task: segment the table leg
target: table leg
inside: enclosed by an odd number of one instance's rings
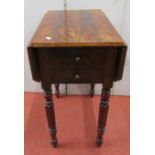
[[[61,97],[60,96],[59,84],[55,84],[55,93],[57,98]]]
[[[99,111],[98,126],[97,137],[96,142],[97,146],[101,146],[101,145],[103,141],[103,137],[102,139],[105,129],[105,127],[108,113],[109,105],[110,89],[111,88],[103,88],[102,90],[102,94],[101,99]]]
[[[53,101],[52,98],[52,93],[51,88],[49,89],[44,89],[44,97],[46,101],[45,103],[45,107],[47,118],[49,130],[52,140],[51,141],[52,144],[55,148],[57,145],[56,130],[55,114]]]
[[[90,96],[93,97],[94,95],[94,90],[95,84],[93,83],[91,84],[90,85]]]

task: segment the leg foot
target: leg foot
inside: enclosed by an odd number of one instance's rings
[[[56,138],[55,140],[51,140],[51,144],[55,147],[57,147],[58,143]]]
[[[96,144],[99,148],[102,144],[103,142],[103,139],[101,138],[96,138]]]

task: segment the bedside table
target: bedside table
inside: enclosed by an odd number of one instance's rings
[[[96,143],[99,147],[102,143],[103,139],[102,139],[105,128],[107,117],[109,105],[110,90],[113,86],[113,82],[116,81],[121,80],[122,77],[127,47],[123,40],[108,20],[103,12],[99,10],[66,10],[64,11],[48,11],[45,15],[42,21],[32,39],[28,48],[28,52],[32,76],[34,81],[41,82],[42,88],[44,92],[44,96],[46,101],[45,106],[47,117],[48,124],[53,146],[57,146],[56,128],[56,124],[53,100],[52,99],[52,94],[51,85],[56,83],[57,96],[59,96],[59,83],[91,83],[90,95],[93,96],[94,92],[94,83],[102,83],[103,87],[101,95],[101,100],[99,109],[99,113],[97,135]]]

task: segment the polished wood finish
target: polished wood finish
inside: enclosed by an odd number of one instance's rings
[[[51,142],[55,148],[57,145],[56,130],[55,114],[54,107],[54,106],[52,98],[52,92],[50,88],[48,89],[44,89],[44,97],[46,101],[45,104],[45,106],[47,118],[49,130],[49,132],[51,136],[52,140]]]
[[[105,47],[107,48],[91,48],[91,51],[90,48],[67,48],[63,49],[63,48],[58,49],[56,48],[52,49],[46,48],[42,48],[38,50],[39,54],[39,59],[40,73],[42,81],[43,87],[45,87],[50,84],[55,83],[97,83],[95,82],[101,83],[108,80],[110,85],[110,82],[114,81],[113,80],[113,76],[109,76],[109,74],[112,74],[115,61],[116,51],[115,53],[115,48]],[[81,62],[79,63],[75,62],[76,55],[77,56],[81,57]],[[95,75],[94,73],[93,75],[94,71],[95,69]],[[81,52],[84,51],[86,52]]]
[[[102,91],[100,106],[99,111],[98,127],[98,133],[96,141],[96,143],[99,147],[102,143],[103,141],[102,135],[103,136],[105,129],[106,122],[108,113],[109,105],[110,89],[111,88],[103,88]]]
[[[48,11],[44,17],[31,42],[31,47],[53,47],[80,46],[120,46],[124,45],[124,43],[121,37],[117,32],[109,21],[104,13],[100,10],[77,10],[66,10],[62,11]]]
[[[60,97],[59,86],[60,83],[90,83],[90,95],[93,96],[94,94],[94,83],[102,83],[104,86],[102,93],[102,95],[99,113],[98,134],[96,142],[99,147],[102,143],[102,137],[107,117],[108,109],[108,103],[110,91],[112,87],[114,82],[122,79],[124,65],[126,54],[127,47],[123,40],[106,17],[104,13],[99,10],[73,10],[71,11],[49,11],[44,17],[39,27],[33,37],[28,47],[28,53],[29,57],[32,76],[34,81],[41,82],[42,87],[45,91],[45,96],[47,103],[53,104],[52,100],[50,100],[51,96],[51,85],[55,83],[57,97]],[[57,144],[56,139],[56,131],[55,122],[54,107],[47,107],[47,117],[49,126],[52,130],[52,137],[54,146]],[[50,112],[52,115],[51,117]]]

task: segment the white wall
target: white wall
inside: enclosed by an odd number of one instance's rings
[[[119,32],[126,42],[128,46],[127,56],[126,60],[124,73],[123,78],[121,81],[115,83],[112,92],[112,94],[119,95],[129,95],[130,93],[130,47],[129,49],[130,43],[130,22],[129,15],[130,7],[129,0],[76,0],[66,0],[67,2],[67,8],[70,9],[102,9],[110,20],[117,30]],[[62,10],[63,6],[64,0],[25,0],[25,46],[24,53],[25,51],[24,58],[24,76],[25,91],[33,91],[38,92],[42,91],[39,83],[34,82],[31,77],[30,68],[27,55],[26,47],[31,38],[34,33],[44,14],[49,10]],[[89,85],[75,85],[77,84],[70,85],[69,83],[68,88],[68,93],[71,94],[87,94],[89,89]],[[95,90],[96,94],[100,94],[101,90],[101,85],[97,84],[99,85],[96,85]],[[62,85],[60,87],[61,93],[65,93],[65,87],[66,86]]]

